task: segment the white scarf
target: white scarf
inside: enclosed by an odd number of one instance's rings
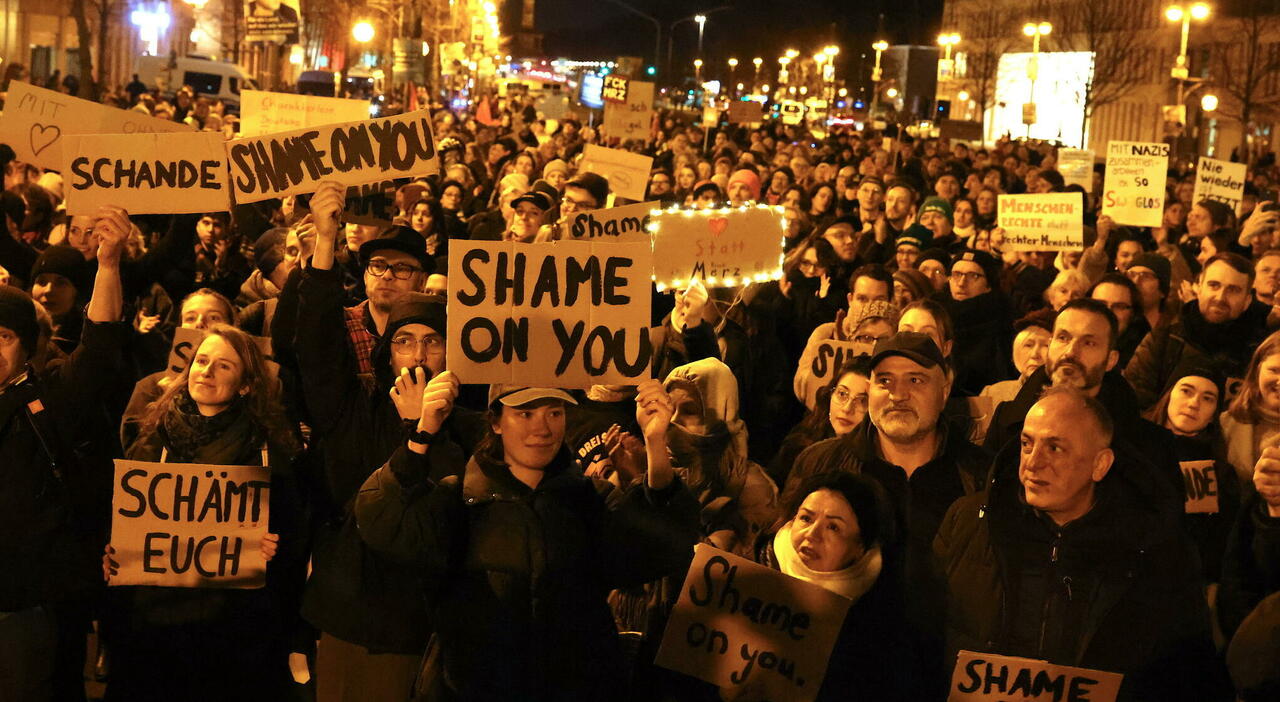
[[[804,564],[792,545],[791,536],[792,523],[788,522],[775,536],[773,543],[775,555],[783,573],[820,586],[834,593],[847,598],[855,602],[873,586],[881,572],[882,558],[878,546],[867,549],[863,556],[849,566],[841,570],[824,572],[812,570]]]

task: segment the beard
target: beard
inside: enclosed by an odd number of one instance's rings
[[[1099,387],[1106,372],[1105,366],[1101,365],[1090,368],[1074,359],[1065,358],[1049,364],[1048,370],[1053,386],[1064,385],[1082,390],[1087,390]]]

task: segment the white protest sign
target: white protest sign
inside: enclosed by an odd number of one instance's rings
[[[1000,195],[998,202],[998,226],[1005,230],[1004,248],[1008,250],[1043,251],[1061,250],[1082,251],[1084,247],[1083,232],[1083,196],[1079,192],[1061,193]]]
[[[650,132],[653,115],[654,91],[654,83],[630,80],[627,85],[626,104],[619,104],[606,102],[604,110],[603,130],[606,136],[624,139],[648,139]]]
[[[613,149],[590,144],[585,149],[579,172],[591,172],[603,176],[608,180],[611,191],[619,197],[638,201],[644,199],[648,180],[653,161],[652,157],[640,155],[619,149]]]
[[[1185,487],[1185,514],[1217,514],[1219,510],[1219,489],[1215,464],[1214,460],[1201,460],[1197,461],[1181,461],[1180,465],[1183,475]]]
[[[1103,201],[1101,214],[1111,217],[1117,224],[1139,226],[1158,227],[1162,225],[1169,150],[1168,144],[1112,141],[1108,145]]]
[[[520,383],[526,385],[585,389],[596,384],[634,384],[651,376],[650,363],[652,352],[648,331],[650,322],[652,254],[648,243],[599,243],[588,241],[563,241],[547,244],[525,244],[510,242],[458,242],[450,249],[447,351],[448,367],[465,383]]]
[[[1115,702],[1123,678],[1121,674],[1051,664],[1047,662],[1030,659],[978,653],[961,650],[951,680],[948,702],[1058,702],[1064,700],[1088,700],[1092,702]]]
[[[1058,150],[1057,169],[1062,176],[1066,185],[1078,184],[1087,192],[1093,192],[1093,171],[1095,152],[1090,150],[1067,148],[1062,148]]]
[[[782,242],[785,225],[780,208],[760,205],[746,208],[710,210],[669,210],[653,217],[655,279],[660,289],[668,287],[682,289],[693,279],[700,277],[708,288],[729,287],[781,278]]]
[[[215,212],[230,210],[230,192],[223,136],[216,132],[69,135],[63,138],[66,163],[59,166],[65,178],[66,208],[69,215],[90,215],[103,205],[118,205],[132,214],[161,214]]]
[[[235,202],[247,203],[316,191],[321,182],[332,180],[349,186],[435,173],[439,167],[429,113],[420,111],[386,118],[307,128],[226,142]]]
[[[810,369],[814,380],[818,387],[827,385],[836,371],[848,360],[853,358],[861,353],[866,353],[866,348],[860,348],[856,342],[850,341],[837,341],[833,339],[828,339],[819,343],[817,353],[812,362]]]
[[[728,107],[728,122],[735,124],[750,124],[762,122],[762,108],[761,104],[755,101],[730,101]]]
[[[1193,202],[1199,202],[1206,199],[1221,202],[1228,205],[1238,216],[1241,211],[1247,168],[1245,164],[1228,162],[1201,156],[1196,169]]]
[[[204,330],[179,327],[174,330],[173,342],[169,354],[165,372],[175,375],[182,373],[190,363],[200,344],[208,333]],[[271,360],[273,353],[270,339],[265,337],[250,336],[268,362],[268,369],[274,373],[278,370],[278,366]]]
[[[720,118],[720,110],[714,103],[704,105],[702,117],[702,127],[707,128],[717,126]]]
[[[660,205],[656,202],[648,202],[576,213],[570,221],[567,236],[573,240],[590,239],[611,242],[638,242],[648,244],[652,241],[648,229],[652,214]]]
[[[266,561],[259,547],[268,527],[271,475],[268,467],[157,463],[116,459],[112,507],[111,542],[119,568],[110,581],[110,586],[139,585],[179,587],[215,587],[256,588],[265,585]]]
[[[358,121],[368,119],[370,102],[363,100],[248,90],[241,92],[241,114],[240,131],[241,137],[250,137],[323,125]]]
[[[14,151],[16,160],[48,169],[64,169],[63,142],[66,136],[88,134],[125,134],[187,132],[195,131],[189,125],[155,118],[140,112],[115,108],[12,80],[8,91],[3,115],[0,119],[0,143],[8,144]]]
[[[776,702],[804,702],[815,699],[827,670],[829,659],[851,601],[819,587],[704,544],[699,544],[668,623],[654,663],[734,691],[749,687],[760,694],[752,699],[767,699]]]

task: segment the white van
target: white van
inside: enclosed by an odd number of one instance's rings
[[[171,96],[184,85],[192,87],[199,96],[222,100],[234,112],[238,112],[241,90],[258,90],[255,83],[241,66],[233,63],[221,62],[202,57],[192,56],[182,57],[142,56],[137,59],[137,72],[141,81],[148,86],[158,88],[165,96]]]

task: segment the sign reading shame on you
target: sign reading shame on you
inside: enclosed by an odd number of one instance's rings
[[[392,117],[329,125],[225,142],[235,200],[241,204],[316,191],[322,181],[332,180],[350,186],[397,178],[432,174],[438,170],[438,160],[428,112],[420,111]]]
[[[447,351],[448,367],[466,383],[519,383],[523,385],[580,388],[598,384],[633,384],[650,377],[651,344],[648,332],[650,319],[652,255],[648,243],[594,243],[586,241],[564,241],[548,244],[473,241],[450,250]]]
[[[1121,674],[1051,664],[1045,661],[960,650],[951,681],[948,702],[1065,702],[1070,701],[1115,702],[1123,678]]]
[[[110,581],[111,586],[138,585],[181,587],[211,587],[256,588],[265,585],[266,562],[260,547],[269,519],[270,471],[268,467],[157,463],[117,459],[116,463],[112,507],[111,542],[119,568]]]
[[[669,288],[683,289],[695,278],[702,278],[707,288],[730,287],[781,278],[782,244],[784,229],[783,215],[778,209],[762,205],[743,209],[695,210],[669,210],[652,217],[651,224],[654,236],[655,279],[660,289]]]
[[[764,693],[751,698],[782,702],[805,702],[815,699],[826,673],[829,659],[851,601],[822,588],[704,544],[699,544],[668,624],[655,660],[656,664],[735,691],[749,688]]]
[[[1083,194],[1071,192],[1066,193],[999,195],[998,225],[1005,230],[1005,248],[1009,250],[1044,251],[1056,250],[1079,251],[1084,249],[1083,228]]]
[[[214,212],[230,210],[230,197],[227,179],[226,156],[222,134],[215,132],[193,132],[120,135],[70,135],[64,138],[66,146],[63,151],[67,162],[62,168],[66,178],[67,212],[71,215],[91,215],[102,205],[118,205],[132,214],[165,214]]]

